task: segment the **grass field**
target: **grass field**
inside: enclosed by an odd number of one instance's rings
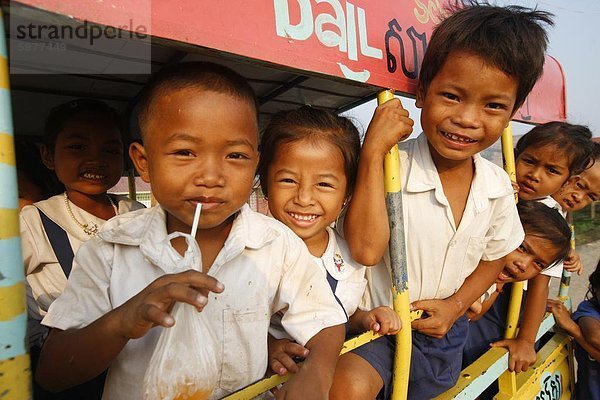
[[[577,245],[581,245],[600,240],[600,205],[596,205],[596,215],[594,220],[591,219],[591,210],[589,206],[575,213],[574,214],[575,237]]]

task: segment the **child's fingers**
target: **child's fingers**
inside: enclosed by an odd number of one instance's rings
[[[277,359],[273,359],[272,361],[271,359],[271,369],[277,374],[281,376],[285,375],[288,372],[284,365],[278,360]]]
[[[377,321],[372,321],[370,326],[369,329],[374,332],[377,333],[385,334],[382,329],[380,325]]]
[[[281,352],[276,355],[273,360],[273,363],[276,363],[281,366],[279,369],[284,374],[288,372],[295,373],[298,371],[298,367],[295,361],[289,355],[284,352]],[[278,374],[283,375],[275,369],[274,371],[278,372]]]
[[[389,320],[385,319],[379,319],[379,330],[375,332],[377,332],[381,333],[383,335],[387,334],[389,332],[390,328],[390,324]]]
[[[152,304],[144,304],[141,309],[141,317],[142,319],[151,323],[154,325],[157,325],[165,327],[171,327],[175,324],[175,320],[173,318],[168,312],[164,311]]]
[[[401,328],[401,322],[399,318],[394,314],[392,319],[391,321],[390,328],[388,332],[388,334],[395,334],[399,332]]]
[[[394,98],[387,101],[386,102],[379,105],[378,108],[398,108],[398,109],[406,111],[408,113],[404,108],[400,99],[396,97],[394,97]]]
[[[302,357],[304,358],[308,356],[309,350],[303,346],[297,343],[290,341],[289,341],[285,343],[284,348],[284,352],[290,356]]]
[[[206,289],[212,292],[217,293],[221,293],[224,289],[224,285],[215,278],[206,274],[193,270],[186,271],[172,276],[179,278],[177,280],[178,282],[187,283],[191,286],[200,289]]]
[[[208,301],[207,297],[196,289],[185,284],[172,282],[156,290],[149,296],[148,301],[151,303],[156,302],[164,304],[171,302],[184,302],[194,306],[201,312]]]
[[[491,347],[501,347],[508,348],[509,344],[509,342],[505,340],[501,340],[490,344]]]
[[[420,310],[422,310],[428,312],[435,311],[435,303],[439,300],[421,300],[411,303],[410,308],[411,311]]]

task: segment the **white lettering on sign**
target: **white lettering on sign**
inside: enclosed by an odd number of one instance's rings
[[[276,32],[278,36],[295,40],[307,40],[314,34],[321,44],[327,47],[337,47],[339,51],[346,54],[348,59],[354,61],[358,60],[359,54],[370,58],[383,59],[383,50],[369,45],[368,41],[366,15],[365,10],[346,1],[344,9],[342,0],[313,0],[314,4],[326,3],[330,5],[333,13],[321,12],[314,15],[313,6],[310,0],[278,0],[274,0]],[[342,63],[338,63],[344,75],[348,78],[362,81],[371,74],[365,70],[355,73]],[[293,24],[290,18],[290,4],[295,1],[299,7],[301,19]]]

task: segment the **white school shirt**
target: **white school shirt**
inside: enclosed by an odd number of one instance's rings
[[[349,249],[345,240],[329,227],[327,227],[329,238],[328,244],[326,249],[321,257],[313,257],[314,262],[319,266],[325,278],[328,272],[337,282],[335,294],[340,301],[347,315],[349,316],[353,315],[361,301],[367,283],[365,277],[365,266],[361,265],[351,258]]]
[[[50,305],[63,291],[67,283],[67,279],[59,263],[44,229],[38,209],[42,210],[51,220],[64,229],[74,254],[76,254],[82,243],[93,237],[86,234],[68,213],[65,203],[64,193],[22,208],[20,215],[20,231],[22,243],[22,252],[26,282],[26,287],[28,314],[28,333],[30,346],[40,345],[48,330],[39,324]],[[106,221],[91,214],[71,202],[70,206],[76,219],[83,223],[94,222],[100,228]],[[117,201],[119,214],[143,208],[143,204],[123,196],[115,196]]]
[[[346,318],[321,274],[312,264],[311,256],[303,242],[290,230],[280,222],[252,211],[245,204],[236,217],[228,237],[208,273],[224,284],[225,290],[220,294],[210,294],[208,303],[203,312],[212,325],[217,341],[223,345],[217,352],[222,358],[218,386],[210,399],[219,398],[263,377],[267,367],[267,332],[271,315],[284,308],[288,309],[282,320],[284,328],[299,343],[303,345],[323,328],[345,323]],[[45,325],[61,329],[82,328],[124,303],[159,277],[171,272],[174,264],[197,268],[201,265],[200,251],[194,240],[183,258],[169,244],[173,234],[167,236],[165,211],[159,206],[115,217],[106,223],[96,237],[82,245],[76,257],[69,282],[62,296],[53,303],[43,321]],[[130,340],[111,364],[102,398],[134,400],[143,398],[143,380],[146,369],[161,331],[168,328],[154,327],[142,338]]]
[[[559,261],[561,262],[556,263],[551,267],[541,272],[544,275],[551,277],[560,278],[562,275],[563,269],[563,265],[564,267],[563,261]],[[551,208],[555,209],[566,219],[567,212],[563,210],[559,203],[550,196],[544,198],[537,201]],[[524,290],[527,290],[527,282],[525,282]]]
[[[314,262],[321,272],[324,280],[327,281],[328,272],[337,282],[335,290],[335,295],[341,304],[347,316],[353,315],[361,302],[364,294],[367,282],[365,278],[365,266],[361,265],[351,258],[349,249],[345,240],[331,228],[327,226],[328,238],[328,244],[322,256],[318,257],[312,256]],[[283,329],[281,325],[281,316],[282,312],[276,314],[272,317],[269,332],[272,336],[278,339],[286,338],[290,338]]]
[[[431,157],[426,136],[422,134],[416,139],[399,143],[403,185],[402,194],[410,302],[425,299],[444,299],[454,294],[461,286],[465,280],[476,268],[480,260],[491,261],[501,258],[519,246],[525,237],[518,215],[509,176],[502,169],[477,154],[473,156],[475,172],[460,225],[456,228],[449,203],[446,197],[436,168]],[[366,270],[367,288],[361,307],[365,310],[380,306],[391,306],[391,280],[389,266],[389,254],[385,254],[383,262]]]

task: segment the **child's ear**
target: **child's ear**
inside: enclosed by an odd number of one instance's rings
[[[54,153],[45,145],[41,145],[40,150],[40,155],[43,163],[48,169],[53,170],[55,169],[54,164]]]
[[[150,183],[148,164],[148,160],[145,147],[141,143],[133,142],[129,148],[129,155],[135,167],[143,181]]]

